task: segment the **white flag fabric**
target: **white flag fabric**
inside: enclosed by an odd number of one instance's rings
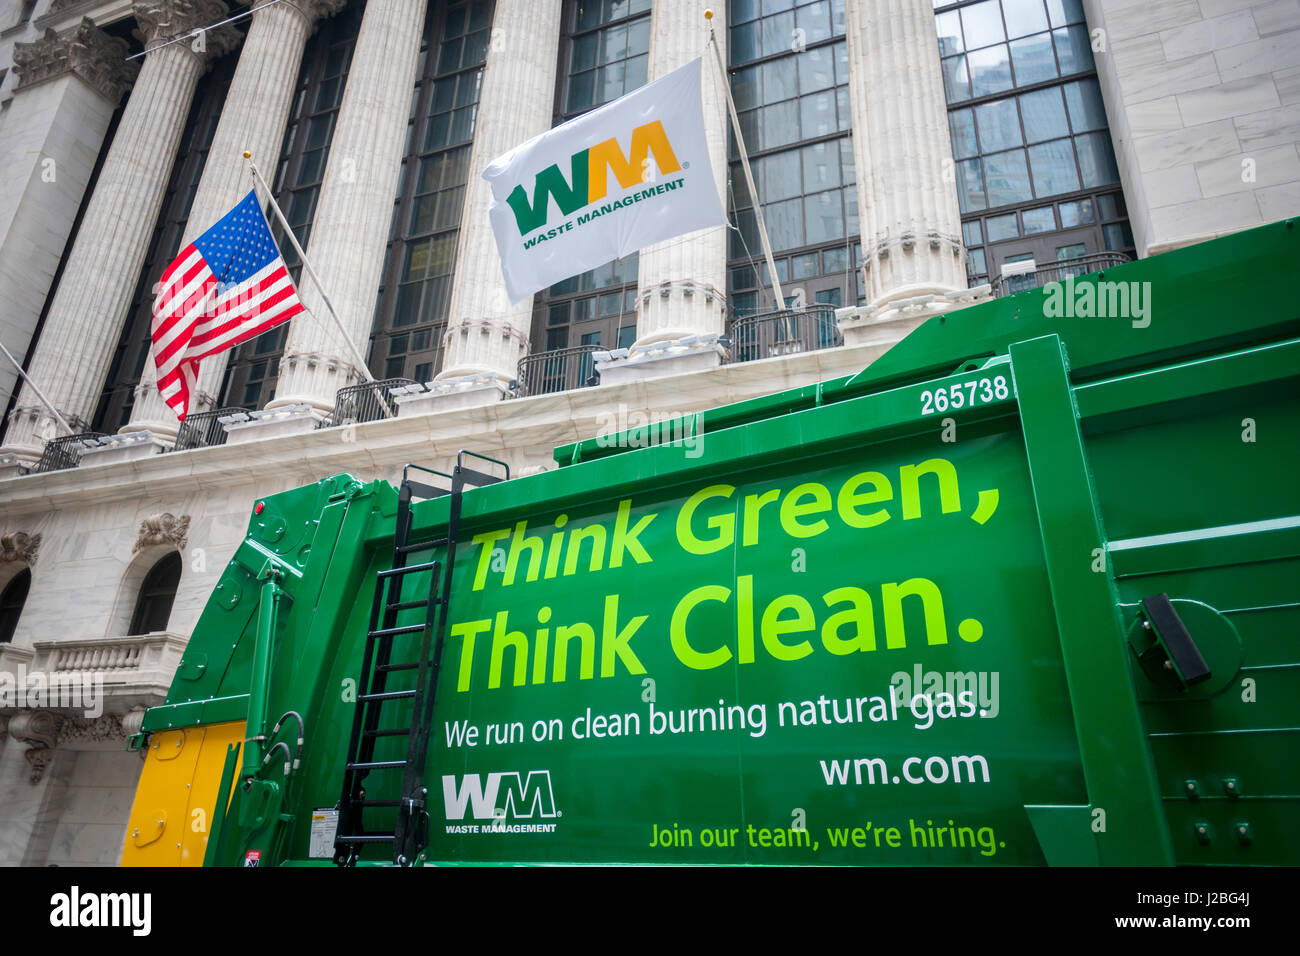
[[[490,215],[510,300],[514,303],[556,282],[594,268],[656,242],[726,222],[709,163],[701,102],[701,59],[692,62],[627,95],[534,138],[495,160],[482,174],[492,188]]]

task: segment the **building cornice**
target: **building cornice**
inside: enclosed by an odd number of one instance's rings
[[[20,75],[16,91],[21,91],[70,73],[75,74],[112,104],[116,105],[138,71],[138,64],[125,60],[129,45],[123,40],[109,36],[87,18],[69,30],[59,34],[49,29],[39,41],[15,44],[13,55],[15,71]]]

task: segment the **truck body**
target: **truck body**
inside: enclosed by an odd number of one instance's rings
[[[149,748],[122,856],[124,864],[276,865],[598,863],[965,865],[1296,864],[1300,854],[1300,308],[1293,290],[1300,240],[1290,220],[935,317],[858,374],[557,448],[555,470],[508,480],[500,464],[467,454],[438,474],[412,466],[399,487],[343,475],[250,502],[250,527],[197,623],[166,702],[147,713],[137,745]]]

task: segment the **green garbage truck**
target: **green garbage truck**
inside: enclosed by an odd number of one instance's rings
[[[1300,229],[1286,221],[933,317],[860,373],[556,448],[554,470],[513,479],[505,465],[465,451],[453,462],[412,462],[398,486],[341,475],[249,502],[249,528],[201,614],[165,703],[148,711],[133,745],[148,749],[123,852],[124,864],[233,866],[493,864],[1056,865],[1298,864],[1300,857],[1300,312],[1293,286],[1300,260]]]

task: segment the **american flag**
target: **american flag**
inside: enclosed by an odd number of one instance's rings
[[[152,340],[160,395],[182,422],[186,419],[201,360],[269,330],[304,310],[253,190],[247,196],[210,229],[182,250],[163,274],[153,309]]]

